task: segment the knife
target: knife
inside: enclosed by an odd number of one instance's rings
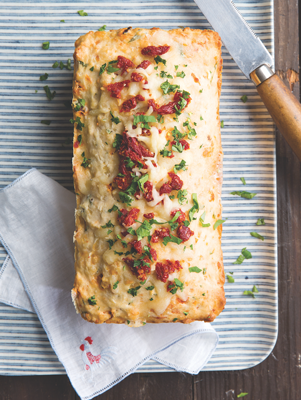
[[[194,0],[197,5],[201,10],[211,25],[219,34],[223,43],[241,70],[248,79],[252,80],[255,85],[260,96],[272,117],[278,128],[299,159],[301,161],[301,105],[279,77],[275,74],[271,68],[273,64],[273,59],[261,41],[255,34],[241,15],[231,0]]]

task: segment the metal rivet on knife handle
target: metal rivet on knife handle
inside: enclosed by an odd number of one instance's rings
[[[264,64],[259,67],[252,72],[251,71],[250,77],[256,86],[260,85],[262,83],[269,78],[274,75],[274,73],[270,67]]]

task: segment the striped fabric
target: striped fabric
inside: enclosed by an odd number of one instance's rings
[[[192,0],[155,2],[151,0],[112,2],[73,1],[55,0],[51,2],[36,2],[29,0],[18,2],[2,0],[0,6],[0,187],[4,187],[31,167],[35,167],[72,191],[71,159],[73,150],[70,141],[72,136],[71,113],[63,104],[71,100],[72,71],[51,67],[56,60],[65,63],[72,58],[74,42],[80,35],[106,24],[108,28],[115,29],[128,26],[159,27],[167,29],[183,26],[194,28],[208,28],[209,24]],[[224,153],[223,217],[229,218],[225,224],[222,242],[226,273],[233,272],[235,283],[225,283],[227,304],[223,313],[213,324],[220,337],[218,349],[204,370],[232,370],[252,367],[266,358],[273,348],[277,335],[277,257],[275,137],[273,124],[252,83],[246,80],[227,51],[223,49],[224,69],[220,111],[223,122],[222,137]],[[0,304],[0,374],[13,375],[40,374],[63,374],[64,370],[54,354],[38,319],[35,315]],[[236,5],[255,32],[263,41],[269,51],[273,52],[273,0],[236,0]],[[171,370],[150,360],[137,372],[162,372]],[[240,265],[232,265],[244,247],[252,252],[253,258],[245,261]],[[242,199],[229,193],[236,190],[244,190],[258,193],[252,200]],[[43,90],[45,84],[57,93],[53,101],[48,101]],[[243,290],[251,290],[254,284],[259,290],[255,298],[243,295]],[[252,230],[266,237],[264,242],[249,235]],[[255,226],[257,218],[265,218],[266,226]],[[6,255],[4,249],[0,247],[0,266],[4,261]],[[44,72],[50,75],[45,83],[38,79]],[[42,50],[43,41],[51,41],[49,50]],[[84,10],[89,16],[79,16],[77,10]],[[40,120],[51,120],[50,126],[41,124]],[[247,94],[248,101],[244,104],[240,98]],[[240,177],[246,178],[246,187],[242,184]]]

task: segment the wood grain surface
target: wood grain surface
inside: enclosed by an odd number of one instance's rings
[[[301,164],[278,131],[277,134],[277,173],[278,195],[278,237],[279,249],[278,253],[279,275],[279,331],[277,344],[269,357],[259,365],[249,370],[222,372],[202,372],[197,376],[179,373],[143,374],[133,374],[113,388],[95,399],[109,400],[234,400],[241,391],[250,393],[243,399],[250,400],[301,400],[301,394],[301,222]],[[299,33],[298,29],[299,17],[298,0],[275,0],[275,44],[277,73],[290,88],[298,99],[300,99],[299,72]],[[79,399],[66,376],[50,376],[12,377],[0,376],[0,400],[72,400]]]

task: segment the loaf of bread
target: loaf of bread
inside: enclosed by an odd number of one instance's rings
[[[219,111],[222,66],[220,37],[216,32],[205,30],[178,29],[172,30],[129,28],[117,30],[90,32],[78,39],[75,44],[73,93],[74,151],[73,164],[75,192],[77,197],[75,242],[75,279],[72,297],[76,309],[85,320],[96,323],[124,323],[134,327],[150,323],[213,321],[225,306],[223,260],[221,246],[222,221],[221,213],[222,157]]]

